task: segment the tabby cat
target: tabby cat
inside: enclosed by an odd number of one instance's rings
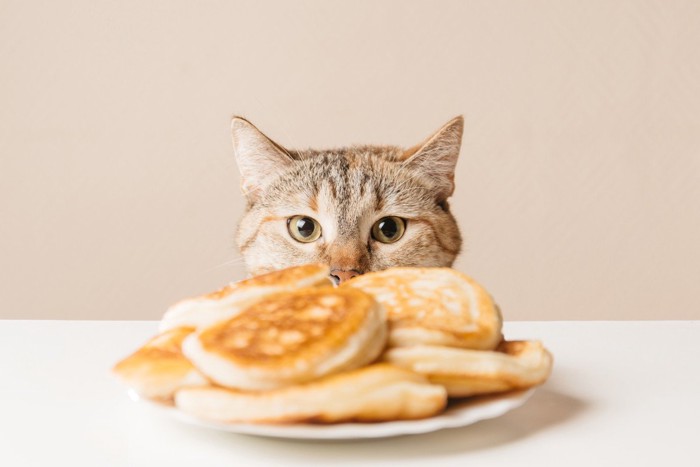
[[[338,283],[363,273],[398,266],[451,266],[460,249],[462,241],[455,218],[450,212],[447,200],[454,191],[454,171],[460,149],[463,126],[462,116],[453,119],[422,143],[407,150],[393,146],[356,146],[327,150],[289,150],[272,141],[247,120],[236,116],[232,122],[232,141],[248,206],[237,231],[237,242],[249,272],[254,275],[305,263],[322,262],[330,265],[332,278]]]

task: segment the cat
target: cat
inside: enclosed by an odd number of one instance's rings
[[[435,267],[452,265],[461,248],[462,240],[458,226],[447,201],[454,191],[454,172],[460,149],[463,130],[463,118],[459,116],[450,121],[422,143],[409,149],[392,146],[355,146],[326,150],[289,150],[274,142],[243,117],[234,117],[231,124],[234,153],[241,176],[241,188],[248,204],[238,228],[236,240],[249,274],[255,275],[297,265],[315,262],[328,263],[333,281],[340,283],[360,274],[398,266]]]

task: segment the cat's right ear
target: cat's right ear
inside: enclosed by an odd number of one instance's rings
[[[231,124],[231,133],[235,157],[241,176],[241,188],[245,196],[250,199],[255,199],[260,190],[264,189],[271,179],[286,169],[292,164],[293,160],[285,149],[270,139],[247,120],[241,117],[233,117]]]
[[[443,201],[452,195],[454,188],[454,182],[455,168],[460,151],[464,123],[462,115],[451,120],[421,144],[406,151],[403,155],[403,165],[409,167],[430,178],[435,182],[436,195],[439,201]]]

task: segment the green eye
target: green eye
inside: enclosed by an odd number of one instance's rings
[[[372,228],[372,237],[376,240],[383,243],[392,243],[397,241],[403,236],[405,229],[405,221],[399,217],[391,216],[389,217],[385,217],[376,222]]]
[[[291,237],[300,242],[305,243],[315,242],[321,235],[321,226],[316,220],[309,217],[298,215],[292,217],[287,220],[288,230]]]

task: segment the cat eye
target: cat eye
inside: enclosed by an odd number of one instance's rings
[[[288,230],[291,237],[300,242],[305,243],[315,242],[321,235],[321,226],[314,218],[298,215],[292,217],[287,220]]]
[[[372,238],[382,243],[393,243],[400,239],[403,235],[405,230],[405,221],[399,217],[389,216],[381,219],[374,224],[372,228]]]

